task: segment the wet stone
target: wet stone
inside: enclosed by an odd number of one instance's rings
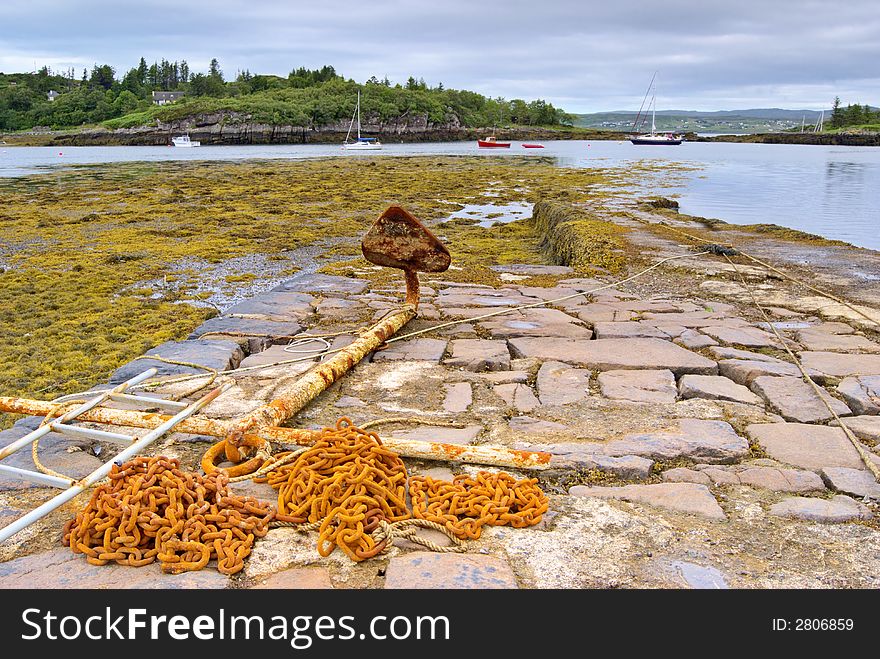
[[[275,287],[273,291],[309,293],[345,293],[355,295],[363,293],[370,284],[366,280],[320,274],[305,274],[293,278]]]
[[[675,379],[671,371],[667,370],[616,370],[599,373],[598,381],[602,394],[608,398],[638,402],[667,403],[675,402],[677,395]]]
[[[237,342],[226,340],[216,340],[199,339],[177,342],[167,342],[147,351],[144,356],[157,356],[168,359],[199,364],[220,371],[238,367],[244,356],[243,352]],[[119,384],[152,367],[158,370],[158,376],[205,374],[206,370],[148,359],[136,359],[115,370],[109,380],[110,384]]]
[[[530,387],[522,383],[506,383],[497,385],[492,390],[509,405],[513,407],[519,412],[530,412],[541,404]]]
[[[389,344],[387,348],[373,353],[372,361],[377,363],[403,360],[410,361],[424,361],[439,363],[447,347],[447,340],[424,338],[422,339],[412,339],[404,341],[399,341]]]
[[[869,519],[873,517],[867,507],[849,497],[842,495],[838,495],[829,500],[815,498],[795,497],[783,500],[770,508],[771,515],[821,523],[840,523],[860,519]]]
[[[653,338],[613,339],[574,342],[569,340],[556,338],[534,338],[525,337],[509,339],[511,350],[516,357],[535,357],[547,360],[552,360],[604,371],[608,370],[633,369],[670,370],[677,375],[687,373],[714,374],[718,371],[715,362],[665,340]]]
[[[444,410],[451,413],[457,413],[466,411],[473,401],[471,384],[464,382],[459,383],[446,383],[444,386],[446,393],[443,404]]]
[[[724,521],[726,516],[710,491],[705,485],[690,483],[662,483],[649,485],[628,485],[620,487],[600,487],[574,486],[569,491],[569,495],[616,499],[648,505],[679,513],[693,514],[717,521]]]
[[[560,362],[549,361],[542,364],[538,372],[536,384],[539,398],[542,405],[564,405],[582,400],[590,395],[588,389],[591,374],[589,370],[575,368]]]
[[[752,424],[746,428],[748,435],[764,449],[770,457],[793,466],[817,471],[826,467],[844,467],[856,469],[863,468],[863,463],[858,453],[840,428],[794,423],[774,423],[770,424]],[[876,461],[880,463],[880,457]]]
[[[862,498],[867,497],[880,500],[880,485],[871,472],[863,469],[853,469],[842,467],[826,467],[821,472],[822,478],[829,488],[842,493]]]
[[[455,368],[462,368],[466,370],[475,372],[486,371],[501,371],[510,369],[510,355],[505,340],[456,339],[450,343],[451,356],[444,361],[445,365]]]
[[[275,290],[241,302],[225,310],[224,315],[229,316],[241,315],[265,320],[282,321],[296,321],[312,314],[315,301],[311,295],[301,293],[280,291]]]
[[[385,582],[385,589],[510,589],[517,588],[516,578],[510,566],[498,556],[478,554],[440,553],[419,551],[391,557],[386,571]]]
[[[272,574],[265,578],[260,579],[251,589],[329,589],[333,588],[327,569],[322,567],[299,567],[297,568],[289,568]]]
[[[806,351],[799,354],[802,362],[806,367],[834,377],[842,377],[864,375],[880,375],[880,355],[868,354],[850,354],[816,351]]]
[[[824,402],[823,398],[839,416],[847,416],[852,413],[846,405],[823,390],[820,398],[812,386],[800,378],[763,376],[755,379],[751,386],[752,390],[763,397],[773,410],[777,412],[786,420],[802,423],[816,423],[835,418]]]
[[[679,396],[683,399],[698,398],[742,403],[747,404],[762,404],[762,400],[746,387],[736,383],[726,377],[720,376],[685,375],[680,378],[678,385]]]
[[[856,415],[875,415],[880,414],[880,375],[851,377],[844,378],[837,387],[837,391]]]

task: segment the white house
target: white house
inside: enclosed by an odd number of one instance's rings
[[[50,102],[54,102],[54,101],[60,94],[54,90],[50,90],[47,94],[47,100]]]
[[[185,94],[183,91],[152,91],[152,97],[153,103],[159,105],[164,105],[172,103],[182,98]]]

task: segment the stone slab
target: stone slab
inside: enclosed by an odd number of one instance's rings
[[[374,352],[371,360],[377,363],[395,361],[423,361],[439,363],[445,352],[448,344],[446,340],[426,338],[400,341],[389,344],[387,348]]]
[[[199,364],[218,371],[237,367],[245,356],[237,342],[226,340],[197,339],[177,342],[167,342],[147,351],[144,356],[158,356],[163,358]],[[148,359],[136,359],[114,370],[109,380],[110,384],[119,384],[152,367],[158,369],[157,377],[196,374],[206,374],[205,370]]]
[[[515,416],[510,419],[508,423],[509,428],[513,431],[519,433],[544,436],[551,435],[570,435],[574,433],[568,426],[555,422],[535,418],[527,416]]]
[[[593,328],[598,339],[641,338],[655,338],[668,339],[669,335],[655,326],[645,323],[633,321],[626,321],[624,322],[595,322]]]
[[[611,473],[628,480],[642,480],[648,478],[651,474],[654,461],[643,457],[626,455],[622,456],[605,456],[589,452],[591,446],[572,442],[549,444],[538,444],[516,443],[513,448],[523,450],[538,450],[551,453],[551,460],[550,464],[552,469],[576,469],[582,471],[595,469]]]
[[[310,315],[314,311],[315,300],[312,296],[302,293],[282,291],[271,291],[241,302],[225,310],[224,315],[229,316],[239,315],[266,320],[283,321],[296,321]]]
[[[451,356],[444,361],[445,365],[455,368],[461,368],[473,372],[510,370],[510,354],[505,341],[501,340],[466,339],[456,339],[450,342]]]
[[[344,293],[355,295],[363,293],[370,284],[367,280],[321,274],[304,274],[295,277],[275,287],[272,291],[287,292],[312,293]]]
[[[676,401],[677,391],[673,373],[668,370],[612,370],[603,372],[598,375],[598,381],[601,392],[605,397],[618,400],[652,403],[672,403]]]
[[[761,348],[778,346],[779,342],[773,335],[765,331],[755,327],[741,327],[712,326],[701,329],[704,333],[727,345],[739,345],[747,347]]]
[[[515,576],[509,564],[497,556],[479,554],[439,553],[420,551],[392,557],[388,564],[385,577],[385,589],[514,589],[518,587]]]
[[[493,388],[494,392],[500,397],[509,405],[513,407],[520,413],[527,413],[532,411],[541,404],[529,386],[523,383],[513,382],[515,383],[505,383],[497,385]]]
[[[880,442],[880,416],[866,415],[850,417],[841,419],[842,424],[851,430],[854,435],[858,438],[872,442]],[[829,425],[837,426],[837,421],[832,421]]]
[[[747,455],[749,449],[748,442],[737,434],[729,423],[722,421],[691,419],[679,419],[676,423],[677,427],[649,432],[628,434],[621,438],[588,444],[590,450],[597,454],[612,456],[634,455],[659,460],[671,460],[679,458],[687,458],[697,461],[722,464],[736,461]]]
[[[870,519],[872,515],[866,506],[844,495],[838,495],[829,500],[817,498],[796,497],[788,498],[770,507],[770,514],[779,517],[792,518],[821,523],[841,523],[861,519]]]
[[[715,362],[665,340],[653,338],[613,339],[604,339],[577,342],[558,338],[530,338],[526,337],[507,340],[515,357],[536,357],[541,359],[558,361],[603,371],[610,370],[635,369],[670,370],[677,375],[688,373],[714,374],[718,371]]]
[[[426,426],[410,430],[398,430],[387,434],[394,438],[421,441],[465,445],[471,444],[477,437],[483,429],[481,425],[474,424],[461,428]]]
[[[848,354],[820,351],[805,351],[798,354],[804,366],[834,377],[844,377],[856,375],[880,375],[880,355],[870,354]]]
[[[504,371],[481,373],[480,377],[488,382],[496,384],[519,383],[526,383],[530,375],[528,371],[520,370],[511,370],[509,371]]]
[[[616,499],[648,505],[679,513],[693,514],[716,521],[725,521],[727,517],[706,485],[690,483],[661,483],[648,485],[629,485],[618,487],[599,487],[577,486],[571,488],[568,493],[573,496],[581,496]]]
[[[738,384],[723,376],[715,376],[693,375],[688,374],[681,377],[678,384],[679,395],[684,399],[697,398],[726,401],[747,404],[763,404],[762,400],[745,386]]]
[[[842,467],[826,467],[821,472],[822,478],[829,488],[842,493],[862,498],[867,497],[880,500],[880,485],[871,472],[864,469],[853,469]]]
[[[790,377],[760,376],[752,382],[751,389],[765,399],[772,410],[780,414],[785,420],[802,423],[816,423],[833,419],[835,415],[829,410],[828,404],[838,416],[848,416],[852,413],[846,405],[823,390],[821,394],[817,394],[814,388],[801,378]]]
[[[735,359],[753,361],[762,361],[774,363],[784,363],[782,360],[767,354],[739,349],[726,346],[713,346],[708,348],[708,352],[717,360],[728,359]]]
[[[792,363],[749,360],[730,359],[719,361],[718,366],[719,374],[732,380],[738,384],[749,387],[756,378],[764,376],[778,376],[801,377],[801,371]],[[823,374],[813,369],[806,370],[814,380],[821,385],[827,380]]]
[[[444,388],[446,393],[443,404],[444,410],[451,413],[458,413],[466,411],[473,401],[472,389],[470,384],[466,382],[460,382],[458,383],[445,383]]]
[[[669,482],[692,482],[707,485],[742,485],[782,492],[799,493],[825,490],[822,479],[815,473],[811,471],[761,466],[739,465],[726,466],[712,465],[697,465],[693,468],[675,468],[663,472],[663,480]]]
[[[843,397],[847,404],[856,415],[875,415],[880,414],[880,375],[869,376],[852,376],[844,378],[837,387],[837,392]]]
[[[809,351],[851,352],[866,353],[880,353],[880,345],[864,337],[849,333],[839,334],[829,331],[822,325],[801,330],[796,333],[799,342]],[[852,328],[847,327],[852,333]]]
[[[718,345],[716,340],[702,333],[692,329],[686,329],[674,340],[687,349],[694,350]]]
[[[750,424],[746,430],[751,439],[756,442],[774,459],[793,466],[817,471],[827,467],[844,467],[858,469],[865,467],[858,453],[840,428],[796,423],[773,423],[771,424]]]
[[[301,325],[294,321],[274,321],[248,318],[220,316],[208,320],[203,323],[186,338],[191,339],[198,339],[206,334],[218,332],[241,335],[245,337],[286,337],[296,335],[302,331]],[[231,338],[218,334],[215,338]]]
[[[578,324],[575,318],[561,311],[554,309],[526,309],[515,313],[482,321],[478,324],[487,330],[493,338],[506,338],[520,336],[541,336],[564,337],[581,340],[590,340],[593,334],[591,330]]]
[[[543,363],[538,372],[536,384],[539,398],[542,405],[564,405],[580,401],[589,396],[589,382],[591,374],[589,370],[575,368],[560,362],[548,361]]]

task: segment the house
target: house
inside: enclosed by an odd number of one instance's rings
[[[49,102],[53,102],[60,94],[54,90],[50,90],[47,94],[47,99]]]
[[[159,105],[164,105],[176,102],[186,94],[182,91],[152,91],[152,97],[153,103]]]

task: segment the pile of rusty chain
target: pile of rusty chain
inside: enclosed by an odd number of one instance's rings
[[[356,427],[347,418],[341,418],[334,428],[325,428],[320,438],[312,447],[300,454],[295,461],[268,472],[264,480],[278,490],[277,521],[292,524],[319,524],[318,552],[323,557],[329,556],[337,546],[354,561],[361,561],[375,556],[386,548],[387,541],[375,542],[371,535],[381,521],[394,522],[405,520],[410,517],[406,502],[406,469],[400,457],[383,446],[379,436]],[[276,454],[275,459],[281,459],[284,454]]]
[[[217,569],[228,576],[241,571],[256,539],[266,534],[274,514],[270,505],[253,498],[231,495],[228,489],[228,476],[221,472],[205,476],[179,469],[179,460],[159,456],[154,458],[139,457],[120,465],[114,465],[108,477],[109,481],[95,489],[89,502],[64,528],[64,543],[75,553],[85,554],[89,563],[102,566],[112,561],[123,565],[140,566],[159,560],[164,571],[174,573],[202,569],[212,559],[217,559]]]
[[[410,490],[414,517],[429,520],[443,525],[458,538],[479,539],[484,525],[509,525],[515,528],[522,528],[537,524],[548,509],[549,502],[546,496],[537,484],[537,479],[525,479],[518,481],[505,472],[493,473],[481,471],[474,476],[460,475],[451,483],[426,477],[413,477],[410,481]]]
[[[412,529],[404,530],[407,521],[442,530],[455,539],[478,538],[484,525],[509,525],[519,528],[537,524],[548,507],[548,500],[534,479],[517,480],[505,473],[479,472],[476,477],[458,476],[453,483],[418,477],[409,480],[415,519],[411,519],[406,503],[407,472],[400,457],[384,447],[378,435],[354,426],[347,418],[341,418],[335,428],[325,428],[314,446],[300,454],[296,460],[269,472],[263,480],[279,491],[276,520],[292,525],[319,526],[318,553],[327,557],[338,546],[355,561],[362,561],[385,551],[394,534],[387,531],[400,527],[400,538],[412,533]],[[283,453],[272,458],[282,460]]]

